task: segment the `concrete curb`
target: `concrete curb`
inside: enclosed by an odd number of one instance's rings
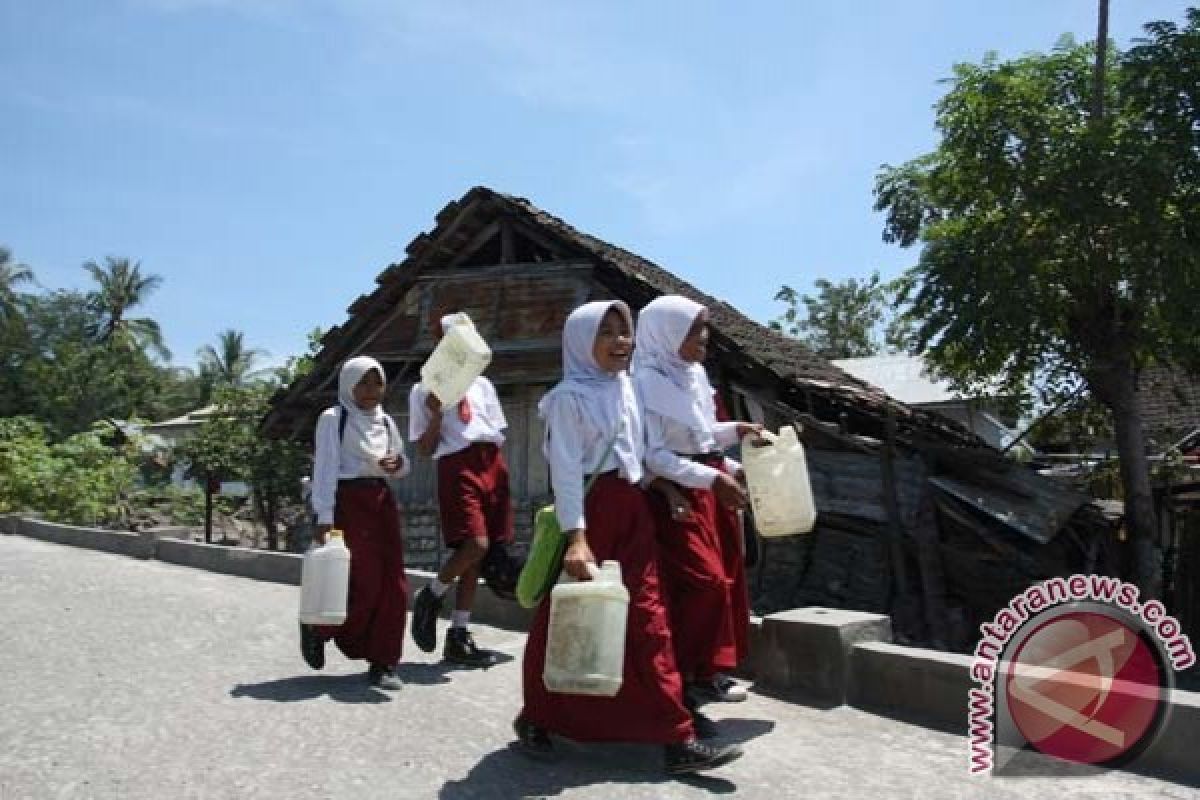
[[[971,657],[892,644],[890,619],[882,615],[825,608],[801,608],[751,619],[750,654],[739,673],[763,691],[828,709],[847,704],[870,712],[960,735],[967,733]],[[302,555],[189,542],[171,538],[179,529],[164,529],[135,533],[88,529],[9,514],[0,516],[0,532],[140,558],[155,558],[169,563],[253,579],[299,586]],[[1131,771],[1162,777],[1192,786],[1200,786],[1200,762],[1194,756],[1196,742],[1200,740],[1200,693],[1175,691],[1170,700],[1162,733],[1131,767]],[[500,599],[482,585],[477,594],[472,617],[481,623],[516,631],[527,630],[534,614],[512,601]],[[432,580],[433,572],[407,569],[410,596]],[[446,603],[442,615],[449,616],[453,603]]]
[[[884,641],[861,642],[854,647],[851,659],[846,702],[856,707],[951,733],[966,735],[968,719],[968,692],[973,684],[970,677],[971,656],[891,644]]]

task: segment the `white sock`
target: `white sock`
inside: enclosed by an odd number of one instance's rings
[[[452,612],[451,623],[451,628],[462,628],[464,629],[468,627],[471,611],[467,610],[455,610]]]
[[[434,596],[439,598],[444,596],[449,589],[449,585],[441,582],[436,576],[433,577],[428,585]]]

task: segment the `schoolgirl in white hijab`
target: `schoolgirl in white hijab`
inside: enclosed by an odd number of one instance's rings
[[[720,453],[758,425],[716,421],[714,393],[702,363],[707,341],[705,306],[680,296],[666,295],[647,304],[639,315],[633,376],[645,410],[647,470],[684,488],[664,492],[673,508],[659,519],[660,561],[663,592],[671,614],[677,661],[693,696],[703,699],[742,700],[747,691],[726,675],[742,659],[749,615],[739,537],[742,533],[734,511],[746,503],[745,493],[734,478],[741,466]],[[698,718],[698,726],[713,726],[710,720]]]
[[[323,411],[316,425],[312,502],[317,515],[317,541],[322,540],[336,520],[351,555],[347,615],[342,625],[301,625],[301,655],[312,668],[321,669],[325,663],[324,644],[332,639],[347,658],[368,661],[367,679],[372,686],[388,690],[399,690],[403,684],[396,672],[402,649],[406,619],[407,591],[400,510],[387,479],[402,477],[410,468],[396,425],[381,407],[386,378],[383,368],[374,358],[362,356],[345,361],[339,375],[338,404]]]

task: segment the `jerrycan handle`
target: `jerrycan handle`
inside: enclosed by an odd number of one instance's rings
[[[779,437],[768,429],[764,427],[757,435],[750,433],[743,437],[743,446],[748,446],[752,448],[758,448],[775,445]],[[756,439],[760,439],[767,444],[755,444]]]

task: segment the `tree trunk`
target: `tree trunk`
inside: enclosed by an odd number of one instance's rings
[[[272,493],[266,498],[266,512],[264,520],[267,530],[267,535],[268,549],[273,551],[279,549],[278,544],[278,537],[276,525],[277,505],[276,496]]]
[[[205,473],[204,489],[205,497],[205,544],[212,544],[213,499],[213,478],[211,473]]]
[[[1144,599],[1160,599],[1162,594],[1162,579],[1157,525],[1152,493],[1148,460],[1145,450],[1145,439],[1135,382],[1135,372],[1127,361],[1123,364],[1115,364],[1091,377],[1089,381],[1097,395],[1112,411],[1125,505],[1125,524],[1133,557],[1132,576]]]

